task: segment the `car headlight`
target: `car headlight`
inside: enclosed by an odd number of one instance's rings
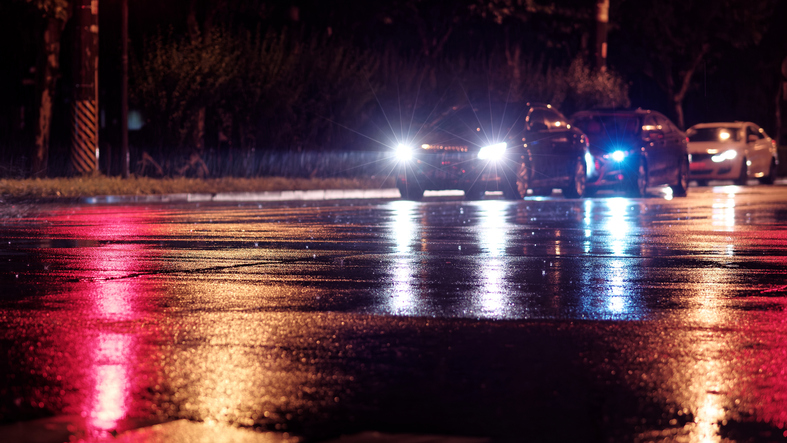
[[[612,152],[610,156],[614,161],[618,162],[622,162],[627,156],[627,152],[621,150],[617,150],[613,152]]]
[[[728,150],[720,154],[712,156],[711,159],[712,161],[717,163],[722,162],[726,160],[731,160],[737,157],[737,151],[733,150]]]
[[[478,154],[478,158],[484,160],[497,160],[503,157],[503,156],[508,145],[504,142],[491,145],[482,147]]]
[[[413,150],[410,146],[403,144],[399,144],[396,149],[396,156],[399,161],[406,162],[412,159],[413,155]]]

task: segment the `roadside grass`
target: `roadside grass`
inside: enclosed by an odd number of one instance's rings
[[[393,180],[385,177],[375,178],[287,178],[279,177],[202,179],[194,178],[153,178],[133,176],[127,179],[98,175],[82,177],[33,179],[0,179],[0,196],[10,198],[66,198],[109,195],[153,195],[187,193],[257,192],[274,191],[329,189],[377,189],[394,187]]]

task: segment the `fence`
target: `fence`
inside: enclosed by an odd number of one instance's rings
[[[227,150],[219,152],[215,150],[208,150],[201,156],[157,158],[141,153],[136,154],[136,165],[131,168],[137,175],[162,176],[236,177],[253,177],[268,176],[291,177],[347,178],[370,177],[390,174],[395,165],[392,153],[355,151],[347,152],[319,152],[253,151]]]

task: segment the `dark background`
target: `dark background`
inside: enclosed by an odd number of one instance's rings
[[[283,36],[290,48],[312,48],[312,52],[292,50],[312,76],[291,103],[276,84],[257,100],[265,105],[248,110],[238,109],[223,140],[215,98],[199,106],[208,107],[203,145],[196,151],[204,157],[238,157],[263,151],[348,151],[385,149],[388,127],[421,117],[462,97],[476,101],[485,94],[505,98],[504,77],[494,67],[517,47],[527,70],[541,72],[543,82],[578,59],[592,65],[595,30],[595,0],[535,1],[480,1],[398,0],[381,2],[343,1],[129,0],[130,64],[130,108],[141,111],[147,125],[130,133],[132,163],[145,151],[158,158],[194,152],[188,137],[175,137],[166,117],[152,117],[139,88],[146,58],[156,38],[166,43],[186,40],[196,31],[203,36],[225,30],[230,42],[243,32]],[[772,137],[777,135],[776,109],[781,64],[787,53],[787,4],[778,1],[642,0],[611,0],[608,69],[623,82],[630,106],[657,110],[677,119],[660,68],[671,63],[673,77],[679,80],[700,39],[711,47],[695,71],[683,104],[686,127],[702,121],[749,120],[761,124]],[[43,29],[42,11],[26,0],[3,0],[0,9],[0,175],[24,175],[31,155],[38,107],[33,74]],[[120,141],[120,0],[102,0],[99,4],[100,52],[99,65],[100,145],[103,153],[117,152]],[[70,66],[73,50],[74,20],[66,22],[61,42],[60,69],[53,117],[49,175],[63,175],[70,144],[69,114],[73,90]],[[325,74],[323,83],[315,82],[324,67],[314,57],[322,53],[327,61],[343,52],[355,55],[358,65],[353,73]],[[551,101],[550,89],[525,78],[515,100]],[[569,93],[558,105],[566,115],[594,102],[572,99]],[[233,109],[232,95],[221,92],[224,108]],[[117,174],[117,162],[101,169]],[[342,75],[355,75],[344,87]],[[245,114],[250,120],[243,128],[239,122]],[[245,68],[247,75],[254,77],[253,69]]]

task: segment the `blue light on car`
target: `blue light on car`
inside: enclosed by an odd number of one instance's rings
[[[627,154],[626,152],[619,150],[615,150],[611,155],[611,157],[614,161],[619,162],[623,161],[626,158]]]
[[[407,145],[403,144],[399,144],[396,149],[396,156],[399,161],[406,162],[412,159],[413,154],[412,151],[413,151],[411,147]]]
[[[478,158],[484,160],[498,160],[503,157],[507,147],[507,144],[504,142],[491,145],[482,147],[478,154]]]
[[[722,162],[726,160],[731,160],[736,158],[737,156],[737,151],[733,150],[728,150],[720,154],[712,156],[711,159],[713,162],[718,163]]]

